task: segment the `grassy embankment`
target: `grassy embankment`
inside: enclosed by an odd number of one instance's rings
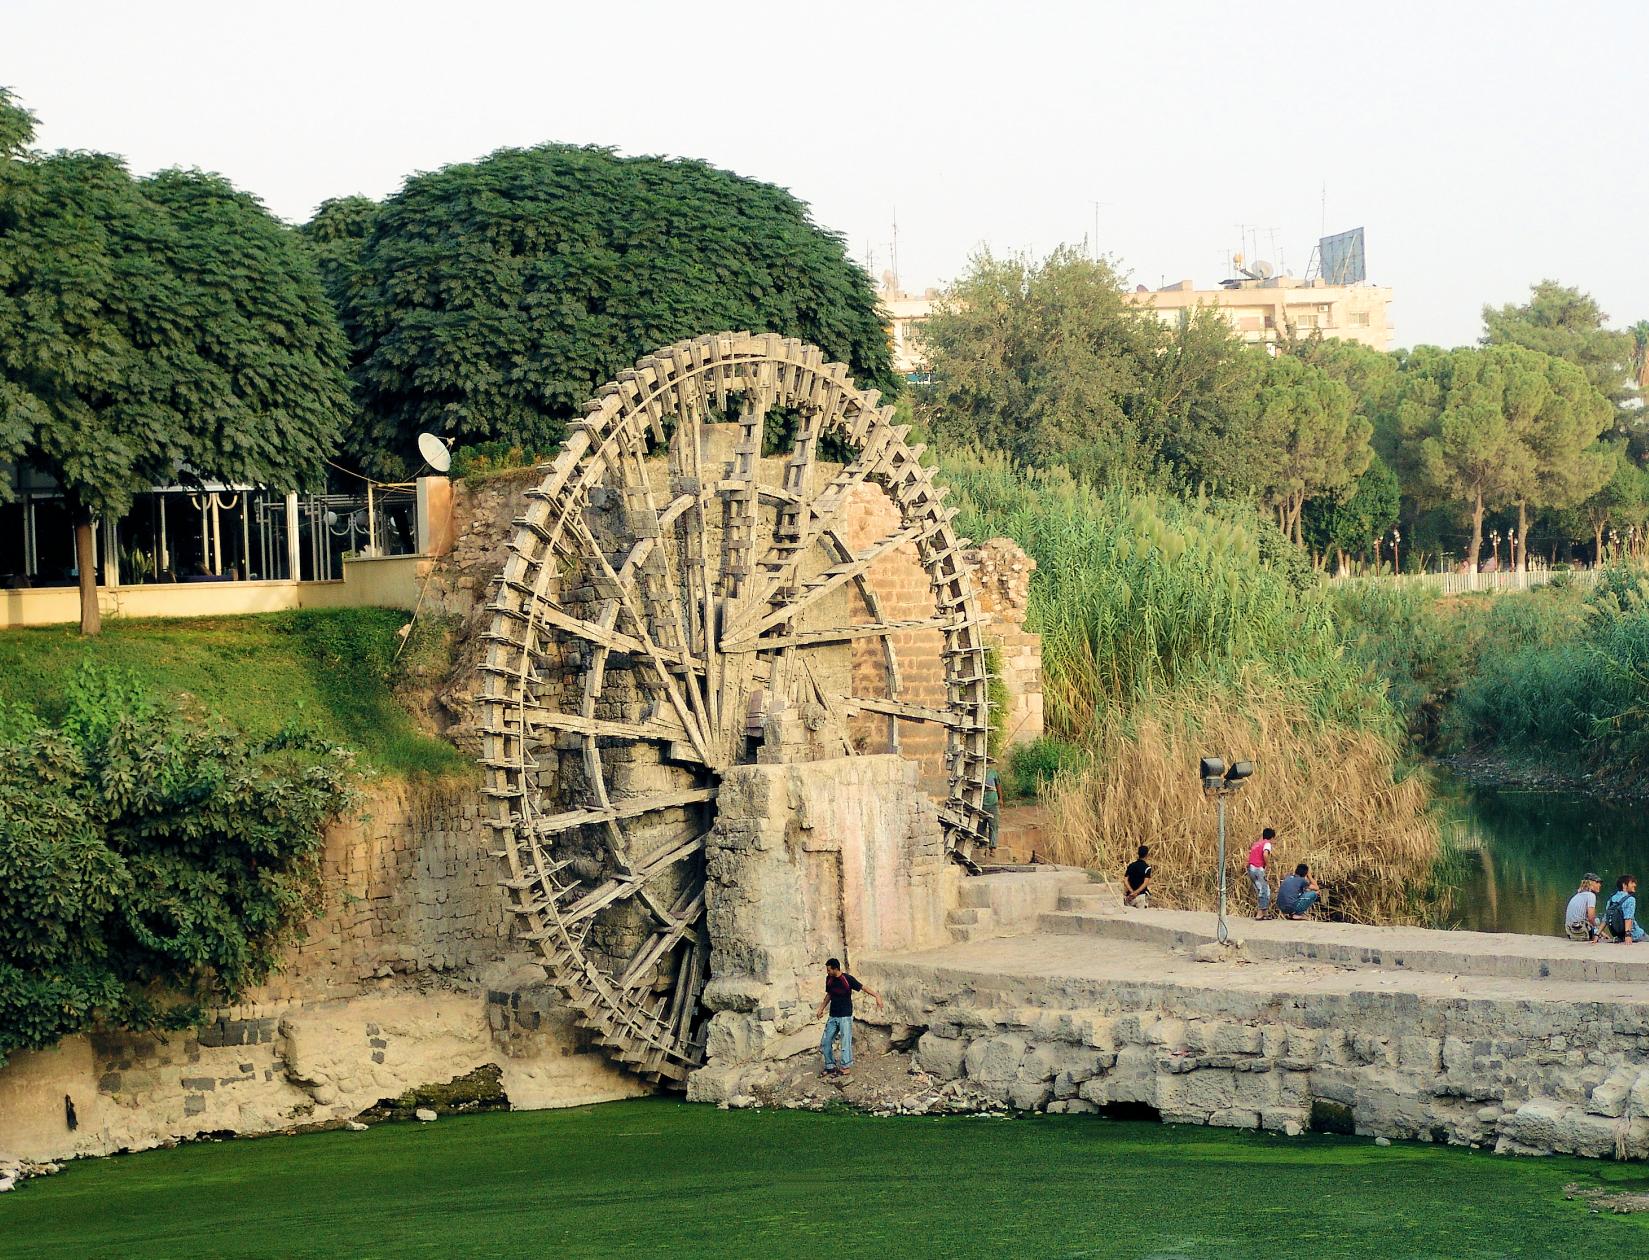
[[[125,670],[156,697],[220,718],[250,734],[269,735],[296,721],[330,741],[358,750],[364,767],[386,774],[416,778],[466,773],[467,760],[447,743],[419,729],[396,690],[427,684],[445,665],[441,627],[433,621],[416,629],[406,651],[396,660],[405,613],[381,609],[339,609],[226,618],[159,620],[109,620],[98,637],[83,640],[72,627],[29,628],[0,632],[0,700],[26,705],[48,722],[61,717],[67,685],[82,660]]]
[[[1423,592],[1353,584],[1336,591],[1337,615],[1346,628],[1356,657],[1387,683],[1418,744],[1433,753],[1488,752],[1514,769],[1523,764],[1541,781],[1603,774],[1617,786],[1643,783],[1649,776],[1649,581],[1639,572],[1619,570],[1606,573],[1594,588],[1560,583],[1526,592],[1444,598]]]
[[[1194,769],[1202,754],[1253,759],[1261,770],[1231,805],[1231,875],[1240,874],[1239,857],[1263,824],[1278,827],[1280,864],[1309,860],[1329,884],[1334,907],[1353,918],[1385,922],[1425,917],[1421,900],[1440,847],[1424,781],[1404,774],[1402,725],[1379,680],[1346,654],[1328,602],[1311,575],[1291,568],[1282,549],[1267,558],[1252,510],[1090,489],[1058,474],[1021,474],[999,459],[950,460],[943,470],[961,510],[960,529],[978,539],[1002,534],[1018,540],[1038,562],[1030,593],[1030,625],[1043,636],[1044,683],[1050,734],[1058,739],[1016,759],[1010,781],[1055,762],[1063,766],[1045,793],[1054,816],[1052,858],[1119,872],[1141,842],[1152,845],[1156,889],[1170,905],[1208,907],[1215,897],[1213,810],[1201,795]]]
[[[1567,1159],[1517,1160],[1438,1146],[1313,1136],[1297,1139],[1084,1117],[878,1119],[859,1115],[717,1110],[663,1099],[554,1112],[502,1113],[372,1129],[193,1146],[82,1163],[0,1198],[0,1257],[333,1257],[718,1257],[733,1260],[814,1254],[878,1257],[1194,1257],[1200,1260],[1259,1260],[1281,1254],[1412,1260],[1558,1256],[1576,1250],[1638,1255],[1649,1240],[1649,1216],[1589,1215],[1584,1200],[1566,1201],[1563,1188],[1642,1190],[1649,1185],[1641,1167]]]

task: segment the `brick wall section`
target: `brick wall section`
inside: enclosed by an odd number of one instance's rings
[[[1025,630],[1028,587],[1035,562],[1010,539],[996,538],[963,553],[973,571],[988,643],[997,649],[1009,703],[1001,723],[1009,744],[1030,740],[1044,733],[1040,638]],[[928,579],[913,544],[882,556],[866,575],[888,621],[933,617],[935,610]],[[943,636],[935,630],[908,630],[891,636],[901,672],[901,699],[941,708],[947,701],[942,657]],[[855,551],[863,550],[899,528],[898,509],[878,487],[862,485],[855,495],[842,536]],[[944,731],[930,723],[899,721],[901,751],[921,764],[923,781],[932,791],[946,782]],[[879,641],[864,638],[855,642],[854,691],[866,695],[886,695],[886,671]],[[885,721],[861,718],[856,729],[869,751],[885,751]]]

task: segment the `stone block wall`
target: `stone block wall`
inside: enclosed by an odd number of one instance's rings
[[[465,972],[506,954],[510,928],[497,884],[499,863],[489,855],[490,840],[479,796],[469,784],[438,788],[400,783],[369,790],[348,815],[328,830],[322,863],[326,910],[291,951],[284,970],[255,996],[259,1004],[353,992],[372,982],[393,977]]]
[[[896,755],[872,755],[798,764],[737,766],[728,771],[722,785],[716,824],[707,843],[707,907],[711,944],[710,980],[704,1000],[714,1014],[708,1046],[711,1068],[765,1055],[787,1036],[811,1027],[826,958],[836,955],[847,965],[872,952],[917,950],[949,942],[946,917],[956,904],[960,871],[945,855],[935,807],[918,783],[917,767]]]
[[[860,973],[889,997],[887,1018],[923,1030],[915,1054],[922,1068],[943,1081],[964,1081],[971,1096],[1026,1111],[1095,1112],[1118,1104],[1153,1109],[1165,1121],[1272,1130],[1293,1134],[1312,1128],[1483,1147],[1511,1153],[1563,1153],[1616,1158],[1649,1158],[1649,1003],[1543,999],[1492,993],[1438,999],[1405,992],[1304,990],[1285,997],[1212,978],[1204,985],[1030,977],[975,986],[966,972],[951,974],[882,957],[862,965]]]
[[[505,1092],[515,1107],[575,1105],[644,1093],[639,1082],[615,1070],[572,1024],[539,967],[514,950],[476,793],[466,785],[441,790],[397,783],[372,790],[326,835],[323,863],[325,910],[287,954],[281,971],[240,1005],[219,1011],[200,1029],[171,1033],[112,1033],[70,1037],[51,1050],[19,1054],[0,1070],[0,1153],[38,1160],[139,1148],[205,1133],[252,1133],[349,1116],[415,1087],[449,1081],[488,1063],[501,1067]]]

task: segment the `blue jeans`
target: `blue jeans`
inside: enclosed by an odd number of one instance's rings
[[[826,1070],[851,1068],[852,1059],[852,1016],[837,1017],[827,1018],[820,1047],[823,1058],[823,1065]],[[839,1060],[834,1053],[835,1043],[839,1034],[841,1050]]]
[[[1300,893],[1292,910],[1279,904],[1279,909],[1291,914],[1306,915],[1319,900],[1319,891],[1307,889]]]
[[[1264,868],[1250,865],[1247,869],[1249,876],[1254,888],[1258,911],[1262,912],[1268,909],[1270,905],[1270,892],[1267,874]]]

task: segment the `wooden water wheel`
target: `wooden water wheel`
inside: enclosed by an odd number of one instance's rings
[[[874,391],[862,391],[815,347],[771,334],[722,333],[679,343],[643,359],[594,398],[522,514],[492,610],[481,699],[486,786],[520,939],[530,941],[583,1024],[617,1061],[655,1081],[679,1081],[702,1060],[703,1016],[699,1001],[708,972],[704,855],[722,772],[737,762],[901,749],[901,731],[943,731],[940,818],[950,852],[967,863],[983,839],[987,727],[986,660],[972,588],[935,481]],[[868,575],[881,557],[912,546],[932,596],[921,617],[889,621]],[[929,634],[943,665],[939,695],[903,695],[896,639],[911,630]],[[878,487],[897,510],[885,535],[848,545],[867,487]]]

